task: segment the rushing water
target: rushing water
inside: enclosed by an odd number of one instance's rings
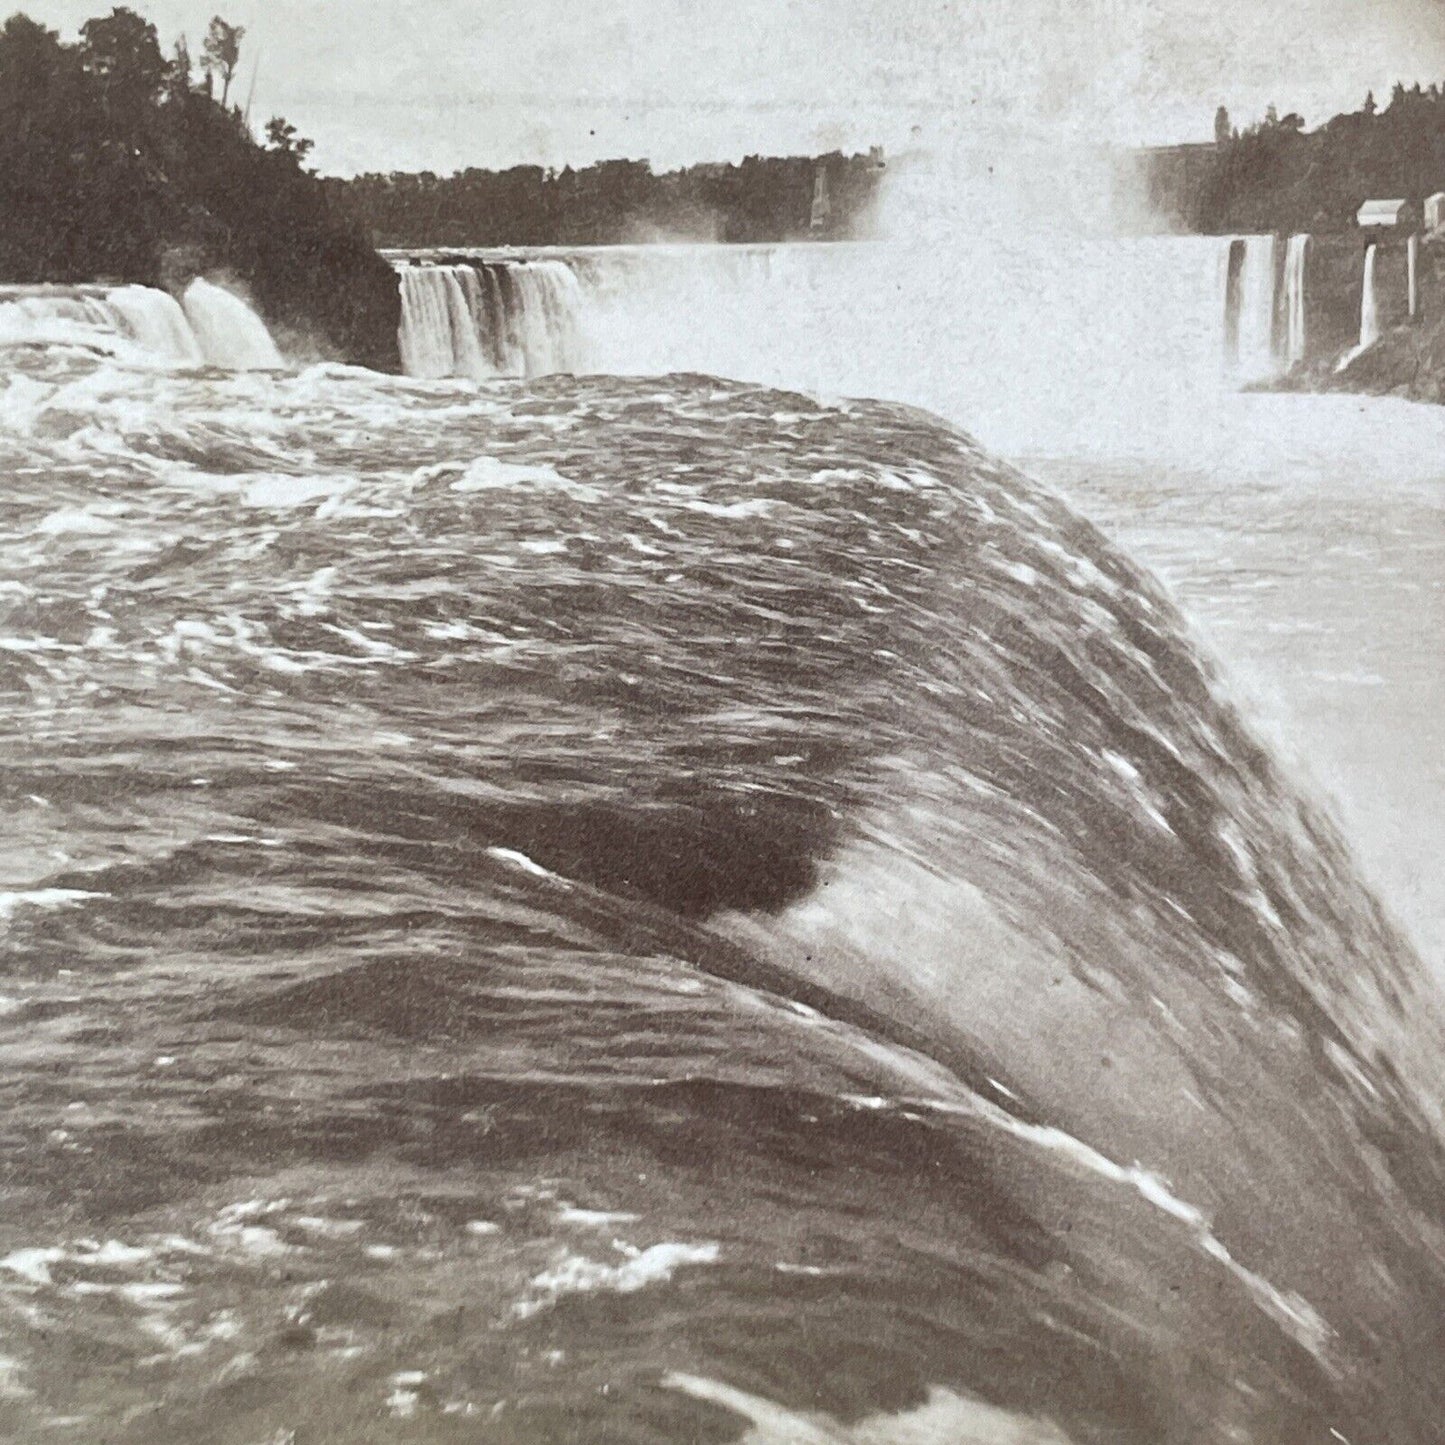
[[[1287,367],[1293,367],[1305,360],[1307,339],[1305,283],[1311,238],[1308,234],[1298,234],[1290,237],[1287,249],[1285,276],[1285,297],[1286,331],[1285,359]]]
[[[487,382],[197,368],[166,301],[116,293],[13,298],[0,399],[7,807],[0,1021],[7,1144],[0,1207],[0,1429],[19,1439],[132,1442],[395,1441],[1166,1442],[1432,1441],[1445,1401],[1438,1365],[1445,1308],[1438,996],[1415,951],[1439,941],[1439,895],[1388,872],[1391,858],[1427,859],[1443,810],[1429,629],[1441,612],[1440,425],[1426,408],[1221,391],[1219,247],[1155,242],[1060,260],[1022,253],[990,278],[942,267],[962,302],[868,278],[863,247],[602,259],[579,282],[606,323],[574,338],[594,368],[740,373]],[[858,390],[931,403],[1020,453],[1165,576],[1194,619],[1076,511],[945,424],[899,405],[828,400]],[[1357,804],[1375,782],[1421,825],[1407,847]],[[1062,312],[1007,330],[1006,300],[1053,286]],[[1223,680],[1189,635],[1197,625],[1228,664]],[[1340,793],[1345,838],[1315,798]]]

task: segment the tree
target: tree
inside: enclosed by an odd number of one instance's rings
[[[1229,113],[1226,107],[1222,105],[1216,111],[1214,122],[1214,135],[1216,145],[1222,146],[1229,142],[1231,135],[1231,125]]]
[[[1363,114],[1368,117],[1372,117],[1376,114],[1378,107],[1371,89],[1367,94],[1362,110]]]
[[[265,131],[269,149],[274,152],[292,157],[299,165],[314,147],[314,141],[299,136],[295,126],[286,121],[282,116],[271,117],[266,126]]]
[[[1279,122],[1279,117],[1277,107],[1272,101],[1267,107],[1264,123],[1267,128],[1273,128],[1278,126]]]
[[[183,34],[176,42],[173,57],[168,68],[166,82],[167,97],[172,101],[181,103],[189,93],[192,67],[191,57],[186,39]]]
[[[56,33],[17,13],[0,26],[0,223],[9,205],[19,206],[21,193],[43,195],[63,183],[62,176],[78,146],[79,95],[83,80],[73,51],[61,43]]]
[[[202,49],[203,63],[208,76],[219,75],[222,82],[221,103],[223,107],[228,103],[229,91],[239,65],[241,43],[245,33],[244,27],[230,25],[218,16],[211,20]]]
[[[117,7],[108,17],[87,21],[81,28],[79,53],[83,69],[94,81],[105,109],[112,119],[128,124],[137,122],[158,99],[168,70],[159,45],[155,26],[127,8]]]

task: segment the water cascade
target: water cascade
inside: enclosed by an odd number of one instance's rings
[[[1058,239],[1054,236],[959,237],[946,251],[915,242],[784,245],[659,245],[569,249],[526,260],[494,252],[394,254],[404,306],[400,337],[405,369],[411,376],[478,375],[457,351],[456,310],[464,300],[485,358],[481,376],[532,376],[552,371],[636,375],[690,372],[800,388],[821,394],[909,400],[963,418],[992,445],[1007,449],[1068,446],[1082,436],[1099,447],[1119,431],[1151,427],[1167,434],[1196,414],[1200,395],[1228,386],[1220,361],[1219,238]]]
[[[1305,360],[1307,341],[1305,299],[1306,271],[1311,237],[1307,234],[1297,234],[1289,238],[1285,268],[1285,304],[1286,308],[1285,363],[1291,370]]]
[[[424,378],[446,377],[458,373],[458,336],[470,335],[475,344],[460,276],[465,267],[411,267],[402,272],[401,283],[403,310],[399,341],[404,370],[409,375]]]
[[[425,378],[531,376],[581,369],[581,289],[574,270],[561,260],[479,260],[466,263],[406,265],[401,268],[402,321],[399,337],[404,369],[408,375]]]
[[[1362,282],[1359,338],[1358,343],[1341,357],[1336,366],[1336,371],[1343,371],[1373,345],[1379,338],[1381,330],[1377,272],[1377,246],[1370,243],[1365,252]]]
[[[200,344],[179,303],[168,293],[144,286],[127,286],[110,293],[106,300],[121,316],[134,339],[147,350],[179,362],[198,365],[204,361]]]
[[[196,279],[185,294],[184,305],[164,290],[139,285],[70,287],[46,286],[0,288],[0,344],[73,348],[145,362],[184,366],[208,364],[226,369],[276,368],[284,363],[262,320],[240,299],[207,281]]]
[[[1244,255],[1240,280],[1238,370],[1241,381],[1262,380],[1277,373],[1278,363],[1274,344],[1277,270],[1277,238],[1273,235],[1244,237]]]
[[[284,364],[276,346],[260,317],[240,298],[229,291],[202,278],[195,278],[182,296],[182,305],[205,361],[210,365],[233,370],[280,369]]]
[[[1375,343],[1380,335],[1380,318],[1377,276],[1377,246],[1372,244],[1366,249],[1362,284],[1361,321],[1358,351],[1362,352]]]
[[[1223,331],[1225,368],[1231,372],[1238,367],[1239,357],[1241,294],[1241,280],[1245,257],[1245,244],[1242,239],[1236,238],[1229,242],[1221,257],[1222,282],[1221,286],[1224,300]]]
[[[1408,238],[1407,247],[1407,308],[1409,319],[1414,320],[1419,313],[1418,274],[1419,252],[1419,234],[1413,234]]]

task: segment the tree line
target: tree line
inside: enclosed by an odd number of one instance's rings
[[[1371,91],[1358,110],[1338,115],[1311,132],[1296,111],[1281,116],[1273,105],[1260,121],[1239,130],[1222,106],[1216,115],[1214,147],[1179,147],[1151,158],[1155,173],[1148,178],[1157,204],[1190,230],[1216,234],[1280,232],[1325,233],[1350,229],[1365,199],[1403,199],[1418,205],[1429,195],[1445,190],[1445,92],[1439,84],[1406,86],[1398,83],[1382,108]],[[1186,164],[1182,152],[1196,152],[1197,163]]]
[[[225,268],[246,281],[269,318],[315,331],[352,359],[394,365],[395,338],[387,339],[387,316],[394,307],[395,280],[355,226],[334,208],[324,185],[304,167],[310,145],[280,116],[267,124],[265,145],[253,138],[245,111],[232,101],[245,31],[216,16],[205,35],[199,68],[182,38],[166,56],[153,24],[126,7],[85,22],[73,44],[21,13],[0,26],[0,282],[114,280],[157,285],[208,269]],[[357,309],[370,297],[380,302],[380,328]],[[350,303],[326,294],[343,283],[354,291]]]
[[[450,176],[422,173],[367,174],[326,183],[339,207],[369,233],[377,246],[398,248],[494,245],[581,245],[676,240],[774,242],[806,238],[847,239],[866,234],[883,170],[881,151],[865,155],[775,158],[751,156],[739,163],[704,164],[656,174],[646,160],[612,160],[577,169],[519,166],[500,171],[467,169]],[[817,177],[824,176],[820,197]]]

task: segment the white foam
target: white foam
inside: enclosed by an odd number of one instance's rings
[[[619,1264],[601,1262],[579,1254],[566,1253],[550,1268],[534,1277],[530,1283],[531,1296],[513,1306],[518,1318],[529,1318],[567,1295],[597,1292],[630,1293],[670,1280],[678,1268],[715,1263],[720,1256],[720,1246],[714,1242],[699,1244],[664,1242],[639,1250],[623,1244],[614,1244],[627,1257]]]
[[[518,851],[500,847],[490,847],[486,849],[488,855],[500,862],[542,878],[558,878],[556,874],[536,863],[526,855]]]
[[[610,1228],[625,1224],[638,1222],[640,1216],[634,1213],[624,1212],[613,1212],[583,1209],[564,1204],[559,1210],[556,1216],[556,1223],[582,1228]]]
[[[50,1266],[67,1258],[65,1249],[57,1247],[19,1249],[0,1259],[0,1269],[6,1270],[36,1285],[47,1285],[51,1283]]]
[[[48,909],[69,907],[93,899],[110,897],[109,894],[83,890],[54,888],[0,892],[0,921],[9,921],[17,909],[24,907]]]
[[[662,1385],[729,1410],[752,1423],[740,1445],[1068,1445],[1068,1437],[1050,1423],[1015,1414],[940,1388],[931,1388],[923,1405],[897,1414],[873,1414],[847,1427],[824,1415],[790,1410],[758,1396],[711,1379],[674,1371],[662,1377]]]
[[[470,463],[462,475],[451,483],[450,490],[462,493],[521,487],[528,487],[545,490],[559,490],[594,500],[601,500],[603,494],[596,489],[568,478],[549,465],[523,465],[503,462],[493,457],[483,456]]]
[[[195,278],[186,289],[181,303],[205,360],[212,365],[233,370],[280,369],[284,363],[262,320],[240,297],[202,278]]]
[[[241,502],[248,507],[283,510],[307,504],[322,498],[333,498],[349,489],[353,482],[345,478],[273,474],[259,476],[245,484],[240,495]]]

